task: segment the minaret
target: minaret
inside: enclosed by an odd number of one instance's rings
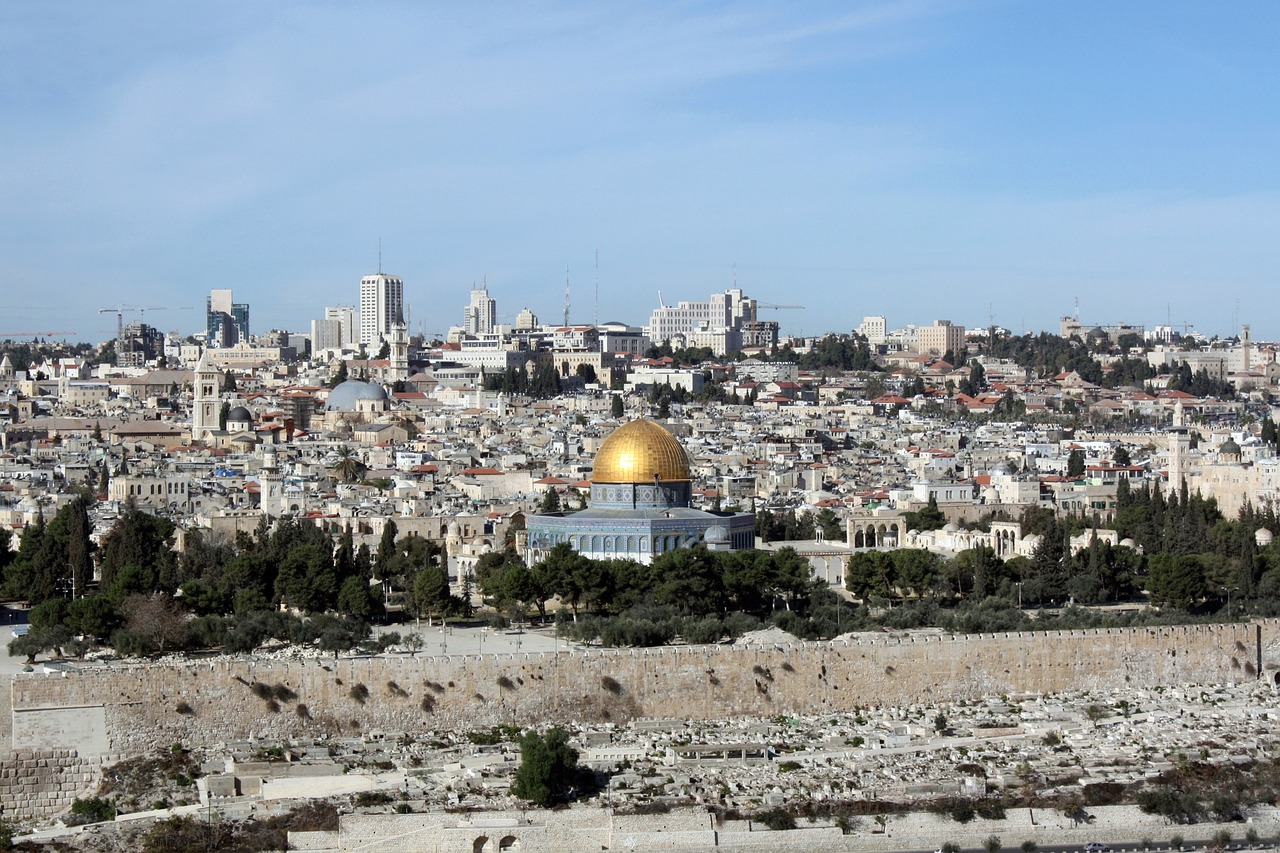
[[[1171,493],[1179,491],[1185,483],[1186,475],[1186,457],[1190,447],[1190,437],[1188,431],[1180,426],[1169,433],[1169,467],[1168,488]]]
[[[193,441],[202,441],[207,433],[217,430],[219,425],[220,394],[222,375],[210,361],[206,349],[195,369],[194,376],[191,437]]]
[[[283,489],[283,480],[277,468],[277,458],[275,448],[268,446],[264,446],[262,464],[259,476],[260,493],[259,497],[260,503],[259,509],[265,515],[272,517],[280,516],[284,510]]]
[[[408,355],[409,345],[406,324],[399,318],[391,327],[389,339],[389,371],[388,378],[393,382],[406,380],[409,376],[409,366]]]

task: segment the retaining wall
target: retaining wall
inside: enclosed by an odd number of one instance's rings
[[[214,745],[236,740],[300,738],[375,731],[409,732],[510,723],[626,721],[638,717],[707,719],[848,711],[858,706],[895,706],[1012,693],[1236,682],[1276,675],[1278,619],[1242,624],[949,636],[926,635],[872,636],[852,641],[770,646],[709,646],[464,656],[410,655],[281,661],[248,658],[83,667],[60,673],[18,675],[11,685],[13,749],[75,748],[81,755],[140,754],[160,744]]]

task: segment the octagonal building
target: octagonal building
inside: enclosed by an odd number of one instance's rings
[[[719,551],[754,548],[755,519],[752,513],[712,512],[691,508],[692,486],[689,457],[678,440],[656,422],[641,419],[620,426],[604,440],[594,460],[588,504],[590,508],[581,511],[530,515],[528,521],[528,564],[538,563],[553,546],[566,541],[575,551],[594,559],[625,558],[647,564],[665,551],[702,544]]]

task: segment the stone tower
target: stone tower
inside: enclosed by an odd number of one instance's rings
[[[220,412],[222,375],[210,361],[207,350],[202,356],[195,369],[194,377],[191,436],[193,441],[201,441],[208,433],[218,429]]]
[[[389,356],[390,366],[388,378],[393,382],[406,380],[409,375],[409,364],[408,355],[409,347],[407,329],[403,320],[398,320],[391,328],[389,340]]]

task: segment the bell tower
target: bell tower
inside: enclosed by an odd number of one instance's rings
[[[191,436],[193,442],[203,440],[206,434],[219,429],[219,412],[222,375],[210,361],[207,349],[195,368],[194,377]]]

